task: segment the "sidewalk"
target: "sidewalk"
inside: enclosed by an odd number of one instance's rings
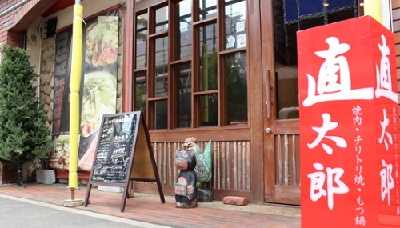
[[[162,203],[158,195],[138,193],[134,193],[134,198],[127,199],[124,212],[120,212],[122,197],[122,193],[112,193],[99,191],[92,187],[90,194],[90,204],[86,207],[82,206],[74,207],[75,209],[110,215],[128,219],[174,227],[256,227],[279,228],[297,228],[301,227],[300,218],[300,208],[291,206],[261,205],[250,204],[247,206],[240,206],[225,205],[221,202],[217,201],[210,203],[199,203],[199,208],[189,209],[178,209],[174,207],[174,200],[173,196],[165,196],[166,200],[165,204]],[[70,199],[71,193],[66,184],[55,184],[49,185],[34,183],[27,183],[24,187],[13,184],[9,185],[2,185],[0,188],[0,194],[2,194],[49,203],[63,207],[63,201]],[[75,199],[85,199],[86,190],[86,186],[80,186],[80,189],[75,191]]]

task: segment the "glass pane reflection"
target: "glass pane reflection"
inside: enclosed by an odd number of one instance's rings
[[[226,0],[225,13],[226,17],[226,49],[242,48],[246,47],[246,5],[244,0],[240,1]]]
[[[234,54],[228,55],[226,57],[227,83],[227,89],[228,111],[228,125],[238,125],[247,124],[247,77],[246,56],[246,52],[239,52]]]
[[[284,119],[299,118],[298,87],[298,67],[297,38],[296,34],[298,30],[302,30],[335,22],[338,22],[346,19],[358,17],[358,1],[352,0],[344,0],[342,1],[332,1],[327,8],[322,5],[317,7],[308,3],[299,1],[295,2],[291,2],[287,1],[282,4],[273,4],[274,9],[274,47],[276,91],[276,109],[278,119]]]
[[[155,107],[155,117],[154,121],[155,125],[155,129],[167,129],[168,110],[167,104],[167,100],[163,100],[159,101],[156,101],[154,105]]]
[[[142,72],[135,73],[135,111],[139,111],[139,110],[143,111],[145,117],[146,109],[146,101],[147,95],[146,88],[147,90],[146,79],[146,71],[142,71]]]
[[[161,8],[157,10],[156,11],[156,33],[161,32],[168,30],[168,18],[169,14],[168,10],[168,6],[166,6]]]
[[[168,37],[166,37],[162,38],[156,39],[156,56],[155,69],[155,97],[160,97],[167,96],[168,82],[168,68],[167,70],[168,62]]]
[[[176,72],[177,77],[178,75],[178,126],[179,128],[190,127],[191,115],[191,64],[187,63],[188,64],[183,64],[177,67]]]
[[[199,38],[201,47],[200,48],[201,65],[200,74],[200,91],[215,90],[218,88],[218,55],[216,50],[217,48],[217,33],[218,33],[216,24],[212,24],[200,27],[199,32],[200,37]]]
[[[147,14],[142,14],[137,16],[136,25],[137,29],[136,34],[136,68],[142,68],[146,67],[146,63],[147,35]]]
[[[201,114],[201,126],[218,126],[218,94],[212,94],[208,95],[202,95],[198,97],[200,106]]]
[[[199,3],[200,12],[199,16],[200,20],[202,20],[216,17],[217,15],[217,0],[200,0]]]
[[[179,58],[180,59],[190,58],[191,56],[191,23],[192,22],[191,18],[192,0],[184,0],[184,1],[177,3],[179,4],[178,8],[179,12],[179,34],[178,38],[179,38],[178,42]]]

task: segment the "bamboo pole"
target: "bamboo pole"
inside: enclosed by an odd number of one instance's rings
[[[382,10],[381,5],[379,0],[364,0],[364,13],[365,15],[369,15],[379,22],[382,23]]]
[[[83,204],[83,200],[76,200],[74,197],[74,192],[78,187],[78,177],[77,173],[78,165],[78,158],[79,124],[79,96],[80,86],[82,71],[82,22],[83,8],[80,0],[76,0],[74,7],[73,30],[72,56],[71,75],[70,98],[70,144],[69,165],[69,187],[71,192],[71,196],[70,200],[64,201],[64,206],[79,206]]]

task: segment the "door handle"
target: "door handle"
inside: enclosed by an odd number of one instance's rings
[[[267,134],[270,134],[272,132],[271,128],[267,127],[265,130]]]
[[[271,102],[270,91],[271,93],[270,88],[271,88],[270,81],[270,70],[268,70],[265,72],[266,80],[266,103],[267,118],[271,118]]]

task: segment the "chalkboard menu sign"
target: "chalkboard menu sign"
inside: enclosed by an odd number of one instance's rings
[[[158,170],[156,165],[148,131],[140,111],[127,113],[113,114],[103,115],[102,122],[98,136],[99,137],[93,165],[86,193],[85,206],[89,203],[90,192],[92,185],[111,186],[120,186],[125,188],[122,201],[121,211],[125,209],[126,199],[128,196],[128,189],[129,181],[157,182],[160,196],[162,203],[165,203],[161,185],[158,174]]]
[[[103,120],[103,125],[99,137],[99,141],[93,169],[92,181],[103,182],[125,183],[130,164],[130,159],[132,148],[134,141],[137,122],[137,114],[123,114],[125,115],[113,116],[105,116]]]

